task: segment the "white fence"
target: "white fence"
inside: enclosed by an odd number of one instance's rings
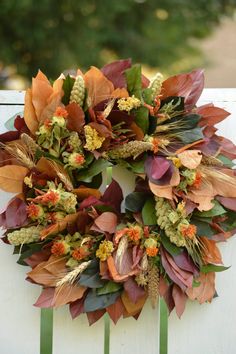
[[[236,354],[236,331],[235,327],[236,311],[236,236],[220,246],[223,255],[224,263],[232,267],[225,272],[217,274],[216,286],[219,297],[213,300],[212,304],[201,305],[189,302],[181,321],[173,312],[169,319],[169,354]],[[17,257],[12,255],[12,247],[1,243],[0,248],[0,354],[39,354],[39,348],[40,310],[32,306],[40,292],[40,287],[26,282],[25,277],[28,268],[16,264]],[[53,342],[54,354],[75,354],[79,353],[96,354],[103,353],[103,319],[91,327],[88,326],[85,314],[72,322],[68,308],[54,310],[54,337]],[[111,333],[110,354],[158,354],[158,310],[153,311],[147,303],[138,321],[131,319],[120,320],[116,326],[111,325]],[[201,104],[212,102],[216,105],[225,109],[233,114],[225,121],[219,124],[219,134],[229,138],[236,143],[236,89],[205,89],[200,101]],[[5,132],[4,122],[15,114],[23,111],[24,92],[0,91],[0,132]],[[0,210],[10,196],[0,192]]]

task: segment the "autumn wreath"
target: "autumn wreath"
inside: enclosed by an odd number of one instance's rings
[[[28,280],[44,287],[35,305],[41,307],[56,307],[68,304],[73,318],[82,313],[87,313],[89,322],[93,323],[107,312],[115,324],[120,317],[133,316],[137,319],[148,297],[155,308],[159,295],[165,299],[170,311],[175,307],[179,317],[182,313],[187,299],[210,302],[215,294],[215,272],[224,270],[217,242],[226,240],[235,232],[236,190],[236,178],[231,161],[236,155],[236,147],[227,139],[217,136],[214,125],[227,117],[228,112],[211,104],[197,107],[196,103],[203,89],[204,79],[202,70],[175,76],[163,81],[160,73],[151,81],[142,75],[140,65],[131,65],[131,60],[122,60],[107,65],[100,70],[93,67],[84,74],[79,69],[76,75],[60,76],[52,85],[40,70],[25,95],[24,117],[15,119],[15,130],[0,135],[1,149],[0,186],[4,191],[17,193],[0,216],[0,224],[5,230],[3,241],[14,246],[14,253],[19,253],[18,264],[29,265],[32,269],[28,274]],[[119,181],[109,177],[115,164],[132,172],[135,177],[135,189],[124,198]],[[106,188],[100,189],[105,180]]]

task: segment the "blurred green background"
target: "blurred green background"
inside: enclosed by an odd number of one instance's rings
[[[198,67],[206,67],[207,86],[236,87],[236,81],[233,76],[236,70],[236,22],[235,18],[236,0],[42,0],[38,1],[28,0],[0,0],[0,88],[17,89],[23,89],[29,85],[31,77],[35,75],[39,67],[48,77],[55,79],[63,70],[72,70],[78,67],[86,71],[90,65],[101,66],[113,60],[130,57],[144,65],[146,74],[151,76],[157,71],[163,72],[165,76],[189,70]]]

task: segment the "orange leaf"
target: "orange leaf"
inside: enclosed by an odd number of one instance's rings
[[[85,123],[85,117],[83,109],[77,104],[77,103],[73,102],[66,106],[66,109],[69,115],[68,116],[66,120],[67,122],[67,128],[72,131],[80,132]]]
[[[32,103],[32,90],[27,88],[25,96],[24,116],[24,120],[31,133],[34,135],[35,133],[38,129],[39,124],[37,119],[34,107]]]
[[[124,88],[116,88],[112,93],[111,97],[118,98],[125,98],[129,97],[129,95],[128,91]]]
[[[214,272],[210,272],[205,274],[201,273],[199,277],[195,281],[200,282],[200,286],[192,288],[187,289],[186,293],[191,300],[195,300],[196,299],[198,300],[200,304],[202,304],[207,301],[211,302],[215,294],[215,274]]]
[[[107,259],[107,261],[108,269],[113,280],[117,282],[122,282],[128,279],[129,275],[120,275],[117,270],[115,264],[114,260],[112,256],[109,256]]]
[[[111,81],[108,80],[103,74],[100,70],[95,67],[92,66],[90,70],[86,72],[84,76],[85,84],[86,88],[88,92],[88,96],[91,100],[91,106],[93,107],[100,102],[111,97],[112,97],[112,92],[114,91],[114,87]]]
[[[203,250],[203,260],[205,263],[206,264],[210,263],[217,264],[222,264],[222,260],[220,252],[214,240],[211,240],[205,237],[201,237],[201,242],[202,242],[204,246],[202,252]]]
[[[50,177],[52,178],[56,178],[57,176],[57,174],[52,162],[44,157],[41,157],[39,161],[37,163],[36,167],[39,172],[44,173]]]
[[[183,166],[189,169],[196,169],[199,165],[201,162],[202,156],[200,151],[198,150],[187,150],[182,152],[177,155],[181,162]]]
[[[35,111],[38,121],[40,121],[40,117],[45,107],[47,106],[49,97],[53,93],[53,89],[50,83],[45,75],[39,70],[39,71],[35,78],[32,79],[32,103],[35,109]]]
[[[199,107],[196,109],[196,113],[200,114],[202,116],[200,122],[199,121],[199,126],[202,127],[206,125],[211,126],[212,126],[222,121],[230,115],[230,113],[221,108],[216,107],[212,105],[211,106],[207,105],[203,105],[205,106]]]
[[[81,186],[78,188],[73,190],[73,193],[77,195],[79,201],[81,201],[90,196],[93,196],[98,199],[101,197],[101,193],[98,189],[90,188]]]
[[[142,297],[135,303],[132,302],[129,297],[126,291],[123,291],[121,298],[125,308],[129,315],[133,316],[141,311],[145,303],[147,298],[147,294],[146,294]]]
[[[24,178],[29,171],[26,167],[15,165],[8,165],[0,167],[0,189],[1,189],[7,192],[17,193],[21,193],[22,192],[23,182]]]
[[[48,226],[42,230],[40,234],[41,238],[41,240],[45,239],[47,236],[51,235],[56,234],[64,230],[65,230],[69,223],[71,223],[75,222],[78,216],[78,213],[76,213],[72,214],[66,215],[64,219],[59,221],[56,223]]]

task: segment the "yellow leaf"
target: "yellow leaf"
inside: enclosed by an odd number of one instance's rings
[[[17,193],[21,193],[22,192],[23,184],[24,177],[25,177],[29,170],[25,167],[16,165],[5,165],[7,166],[0,167],[0,189],[1,189],[7,192]]]

